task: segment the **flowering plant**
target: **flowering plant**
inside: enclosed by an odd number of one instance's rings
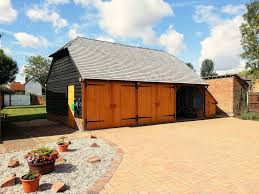
[[[55,162],[55,161],[59,156],[59,155],[58,151],[52,148],[48,147],[42,147],[31,151],[26,154],[25,158],[27,159],[28,163],[33,164],[46,164],[50,163]]]

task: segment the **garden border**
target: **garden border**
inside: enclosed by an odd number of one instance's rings
[[[104,142],[108,144],[114,149],[115,149],[115,155],[112,160],[111,164],[109,168],[102,177],[101,177],[88,189],[87,194],[97,194],[104,189],[106,184],[108,183],[119,166],[122,160],[124,152],[118,145],[112,142],[111,141],[104,138],[99,138],[105,141]]]

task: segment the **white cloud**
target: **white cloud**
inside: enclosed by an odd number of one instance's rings
[[[227,5],[222,8],[222,12],[225,13],[232,15],[241,14],[245,11],[245,6],[243,5],[234,5],[228,4],[230,5]]]
[[[47,4],[60,5],[66,4],[70,2],[70,0],[46,0],[46,2]]]
[[[28,10],[27,9],[26,15],[33,21],[37,21],[48,22],[52,23],[53,27],[57,29],[63,28],[64,27],[68,25],[68,24],[67,20],[61,17],[56,11],[50,10],[48,6],[44,5],[46,6],[40,7],[35,7]]]
[[[157,43],[157,39],[154,32],[153,27],[164,17],[173,15],[173,11],[169,4],[161,0],[128,0],[120,1],[122,0],[101,1],[93,0],[89,0],[84,4],[89,3],[94,4],[98,11],[99,15],[99,23],[102,29],[107,33],[113,37],[128,38],[133,38],[142,39],[145,44],[152,44]],[[83,2],[82,0],[74,0],[78,3]]]
[[[16,20],[17,15],[17,11],[14,9],[13,8],[10,0],[0,0],[0,23],[11,23]]]
[[[212,59],[215,63],[215,69],[220,69],[239,68],[242,63],[240,56],[242,51],[242,47],[240,42],[241,38],[241,34],[239,28],[243,20],[241,16],[237,16],[233,18],[226,20],[215,26],[211,27],[210,31],[210,35],[201,42],[201,50],[200,63],[203,59],[208,58]]]
[[[74,0],[74,3],[78,5],[89,6],[87,5],[94,4],[100,0]]]
[[[74,39],[79,36],[83,36],[83,34],[79,33],[78,32],[79,25],[77,24],[75,24],[69,29],[68,34],[70,40]]]
[[[194,15],[193,16],[194,21],[198,23],[206,23],[213,26],[214,25],[216,25],[222,22],[222,20],[218,15],[216,12],[217,12],[217,8],[211,5],[198,5],[200,6],[196,6]]]
[[[47,48],[48,46],[48,42],[45,38],[41,37],[38,37],[27,33],[21,32],[17,32],[19,33],[15,33],[14,36],[18,42],[18,44],[24,47],[41,48]]]
[[[96,38],[98,40],[110,42],[114,42],[116,41],[112,38],[104,36],[100,36]]]
[[[2,47],[3,51],[4,49],[5,54],[10,55],[11,55],[11,50],[7,47]]]
[[[165,33],[161,35],[159,41],[161,45],[165,47],[168,52],[175,55],[181,51],[185,46],[184,45],[184,35],[180,33],[175,31],[172,26],[169,26],[169,27]]]
[[[18,69],[19,69],[17,76],[16,74],[16,79],[15,80],[19,82],[24,83],[25,81],[25,76],[24,78],[23,73],[25,65],[18,65]]]

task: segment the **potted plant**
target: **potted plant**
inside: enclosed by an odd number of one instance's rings
[[[29,193],[37,191],[39,188],[39,182],[41,177],[40,173],[35,171],[36,172],[29,171],[27,174],[23,175],[20,179],[23,187],[23,191],[26,193]]]
[[[59,156],[59,155],[58,151],[52,148],[48,147],[42,147],[31,151],[27,153],[25,157],[26,157],[30,171],[36,171],[40,173],[42,175],[47,174],[53,171],[54,171],[55,161]]]
[[[69,143],[66,141],[67,138],[63,136],[61,137],[57,140],[57,144],[60,152],[66,152],[68,148]]]

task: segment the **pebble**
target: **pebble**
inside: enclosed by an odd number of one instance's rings
[[[115,153],[114,149],[109,145],[100,139],[98,138],[90,139],[92,138],[82,138],[84,139],[72,140],[68,152],[60,153],[60,156],[66,160],[64,164],[55,164],[55,171],[48,175],[42,175],[40,182],[40,194],[47,194],[52,193],[51,188],[52,184],[56,182],[65,182],[66,189],[63,193],[69,194],[73,194],[86,193],[87,189],[91,187],[108,169],[111,165],[112,159]],[[29,150],[25,150],[25,151],[0,154],[0,161],[2,161],[0,167],[0,183],[2,183],[6,177],[15,172],[17,176],[21,176],[28,172],[28,166],[24,156]],[[7,194],[12,193],[19,194],[24,193],[20,184],[16,184],[13,186],[1,188],[0,194]],[[20,165],[15,168],[7,168],[8,162],[14,158],[20,160]],[[97,156],[102,160],[94,165],[85,161],[89,158],[93,156]],[[90,147],[94,142],[100,146],[97,150]],[[46,145],[54,148],[56,145],[56,143],[51,143]]]

